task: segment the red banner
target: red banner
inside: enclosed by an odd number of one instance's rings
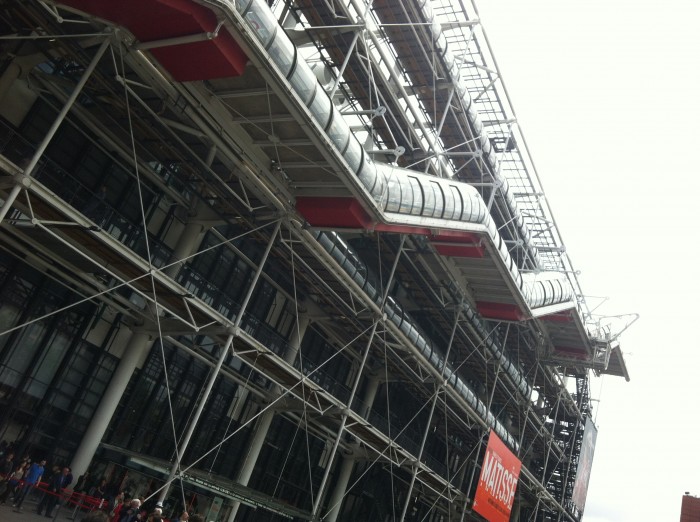
[[[490,522],[508,522],[513,503],[521,469],[521,463],[518,459],[505,445],[495,433],[491,430],[472,509],[481,515]]]
[[[594,452],[597,436],[597,429],[589,416],[587,417],[585,427],[578,463],[572,499],[574,503],[581,513],[583,513],[585,505]]]

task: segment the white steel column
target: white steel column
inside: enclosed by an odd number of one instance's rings
[[[323,522],[335,522],[339,514],[342,503],[349,481],[351,477],[355,462],[351,454],[343,457],[338,475],[337,482],[329,501],[329,511],[323,518]]]
[[[138,364],[139,359],[151,349],[152,341],[148,334],[138,332],[133,334],[105,393],[89,425],[71,464],[72,470],[75,476],[80,476],[86,471],[105,433],[130,379]],[[189,256],[197,247],[202,238],[201,234],[203,227],[197,223],[188,223],[179,238],[171,257],[172,261]],[[173,279],[181,268],[182,264],[174,264],[163,271]]]
[[[342,461],[337,482],[329,501],[329,510],[323,519],[324,522],[335,522],[340,512],[344,495],[345,495],[355,462],[352,455],[345,455]],[[379,377],[373,377],[369,379],[360,413],[363,418],[367,419],[377,393],[380,382]]]
[[[247,486],[258,459],[275,413],[274,408],[269,408],[260,416],[256,423],[245,459],[236,477],[235,481],[243,486]],[[293,364],[300,347],[301,341],[310,322],[308,314],[299,315],[298,322],[298,327],[295,328],[290,341],[289,346],[284,358],[287,363]],[[233,501],[227,522],[233,522],[240,507],[240,501]],[[279,390],[277,386],[274,387]]]
[[[204,227],[200,223],[194,222],[187,222],[180,236],[174,249],[167,267],[163,271],[164,274],[174,279],[177,275],[183,266],[185,262],[178,262],[188,257],[197,249],[203,238]],[[197,216],[200,203],[195,205],[195,214],[193,217]]]
[[[298,315],[298,321],[293,330],[290,340],[288,348],[284,355],[284,359],[288,364],[292,365],[296,359],[303,338],[307,328],[310,323],[310,317],[308,313],[303,313]]]
[[[186,223],[174,249],[169,261],[169,266],[162,271],[174,280],[184,264],[184,262],[179,262],[189,257],[199,246],[203,238],[204,226],[193,219],[200,215],[204,210],[205,206],[202,200],[197,199],[193,207],[193,214],[190,220]],[[212,146],[209,151],[207,158],[206,164],[211,167],[216,155],[216,147]]]
[[[24,170],[25,176],[31,176],[32,172],[38,163],[45,150],[53,138],[56,132],[70,110],[83,88],[89,78],[93,72],[110,43],[110,39],[106,36],[95,55],[81,77],[70,96],[66,102],[35,152],[29,163]],[[22,185],[19,183],[15,185],[0,209],[0,222],[4,219],[15,201],[21,189]]]
[[[262,448],[268,431],[275,414],[273,409],[269,407],[260,417],[256,424],[252,438],[249,444],[248,452],[242,467],[239,471],[236,480],[240,484],[247,485],[249,481]],[[240,506],[240,501],[234,501],[228,518],[228,522],[233,522]]]
[[[167,496],[170,487],[180,466],[181,459],[186,450],[217,378],[220,370],[228,354],[234,339],[239,333],[241,323],[247,308],[270,252],[279,232],[282,221],[278,221],[273,232],[247,292],[230,333],[218,359],[216,366],[211,373],[197,408],[189,422],[189,424],[170,471],[168,478],[158,496],[158,500],[163,501]]]
[[[123,394],[142,356],[147,352],[151,342],[150,336],[142,332],[134,332],[131,337],[114,374],[96,410],[77,450],[71,462],[72,473],[77,477],[85,473],[105,433]]]
[[[460,315],[459,309],[456,313],[453,327],[441,370],[441,382],[436,383],[434,395],[429,415],[426,424],[419,451],[413,466],[412,476],[406,496],[402,512],[399,521],[404,522],[417,475],[425,446],[432,422],[436,405],[441,391],[444,391],[445,386],[444,375],[451,351]]]
[[[379,386],[381,382],[378,376],[374,376],[369,378],[367,382],[367,387],[365,392],[365,396],[361,408],[360,414],[363,418],[367,419],[371,409],[377,393]]]
[[[385,314],[380,318],[375,319],[370,335],[367,341],[363,355],[351,392],[347,401],[347,409],[343,412],[340,425],[337,432],[332,450],[316,497],[313,504],[312,519],[318,519],[327,484],[330,474],[341,439],[344,432],[350,409],[356,395],[362,375],[377,329],[379,322],[384,320]],[[380,307],[383,311],[395,273],[400,258],[402,253],[405,240],[405,236],[402,235],[397,254],[394,261],[390,274],[385,284],[385,288]]]

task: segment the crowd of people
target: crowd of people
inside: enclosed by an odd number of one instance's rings
[[[162,514],[163,510],[163,505],[159,502],[156,503],[155,508],[150,509],[145,506],[143,499],[135,498],[127,502],[122,495],[122,497],[110,512],[111,518],[108,522],[166,522]],[[183,511],[180,515],[175,518],[170,520],[170,522],[204,522],[203,516],[198,514],[190,515],[187,511]]]
[[[16,511],[21,511],[24,502],[29,492],[41,482],[43,478],[47,478],[47,488],[36,509],[40,513],[44,512],[46,516],[50,516],[58,500],[60,492],[71,484],[73,480],[70,468],[66,466],[54,465],[47,476],[46,469],[47,462],[45,458],[33,462],[28,455],[20,459],[16,459],[13,451],[6,451],[3,456],[0,465],[0,504],[6,504],[10,496],[12,496],[12,505]]]
[[[110,522],[110,516],[104,511],[98,510],[89,513],[81,519],[81,522]],[[189,518],[186,512],[183,512],[182,516],[178,520],[185,522],[185,521],[192,522],[204,522],[204,519],[202,515],[193,515]],[[137,520],[149,522],[154,519],[154,515],[148,515],[147,518],[136,518],[131,520]]]
[[[70,467],[55,465],[47,472],[47,460],[42,458],[33,462],[28,455],[20,459],[15,459],[15,453],[10,449],[6,449],[0,456],[0,505],[6,504],[11,499],[13,508],[20,513],[25,500],[31,491],[36,489],[40,494],[36,508],[37,513],[49,517],[53,517],[53,511],[61,499],[66,500],[74,506],[91,511],[83,518],[83,522],[168,522],[164,516],[162,503],[153,501],[148,502],[143,498],[133,498],[125,491],[120,491],[115,495],[108,492],[108,481],[104,478],[94,483],[90,482],[88,473],[80,477],[70,492],[65,491],[74,482]],[[169,522],[204,522],[203,515],[190,515],[185,509]]]

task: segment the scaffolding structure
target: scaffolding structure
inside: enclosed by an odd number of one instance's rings
[[[594,375],[628,376],[616,331],[596,317],[588,304],[548,203],[473,1],[256,0],[24,1],[6,0],[1,13],[0,142],[0,230],[4,286],[13,266],[25,265],[70,293],[66,302],[6,310],[0,336],[7,353],[52,317],[76,321],[77,335],[116,356],[109,379],[69,458],[78,475],[96,458],[118,458],[133,469],[147,469],[161,480],[153,496],[166,501],[178,487],[198,488],[224,498],[226,520],[290,519],[301,520],[480,520],[471,508],[488,434],[493,431],[523,463],[512,520],[581,520],[582,510],[572,499],[586,418],[591,417],[590,381]],[[126,424],[128,405],[151,360],[162,365],[164,445],[152,454],[132,450],[113,419]],[[183,356],[206,370],[192,390],[170,388],[168,360]],[[60,443],[30,439],[40,421],[18,403],[1,418],[6,426],[29,426],[21,436],[52,452]],[[265,474],[263,458],[269,446],[284,455],[286,489]],[[0,366],[4,406],[24,396],[23,383],[5,378]],[[216,407],[228,424],[203,442]],[[210,471],[225,452],[236,453],[226,470]],[[117,172],[135,187],[118,195]],[[270,430],[282,433],[273,445]]]

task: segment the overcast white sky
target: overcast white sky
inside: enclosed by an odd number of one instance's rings
[[[637,311],[642,318],[620,338],[632,380],[604,378],[597,418],[599,433],[584,522],[678,520],[684,491],[700,496],[700,347],[696,333],[700,318],[700,231],[700,174],[696,158],[700,143],[700,2],[693,0],[640,1],[624,0],[478,0],[481,17],[566,245],[587,295],[610,297],[603,310],[610,315]],[[602,380],[593,381],[593,394],[598,395]]]

